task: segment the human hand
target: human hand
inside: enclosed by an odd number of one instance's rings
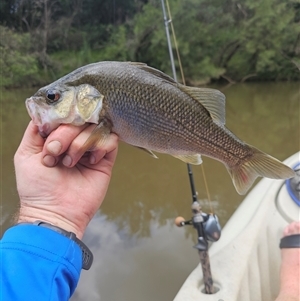
[[[80,148],[85,142],[96,125],[86,125],[79,127],[68,125],[61,125],[44,140],[38,133],[38,129],[31,121],[26,130],[21,143],[14,157],[17,185],[20,201],[20,209],[18,222],[32,222],[36,220],[41,220],[75,233],[78,238],[82,238],[85,228],[102,203],[110,181],[112,169],[117,153],[118,136],[111,134],[105,144],[94,148],[91,152],[81,153]]]

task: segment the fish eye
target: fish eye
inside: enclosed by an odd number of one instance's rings
[[[60,98],[60,93],[57,92],[52,90],[48,90],[46,93],[47,100],[48,100],[47,102],[51,104],[52,103],[53,103],[57,102]]]

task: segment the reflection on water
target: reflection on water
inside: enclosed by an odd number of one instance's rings
[[[176,216],[181,215],[188,219],[192,216],[190,212],[191,196],[186,165],[170,156],[160,154],[158,160],[130,146],[121,143],[109,191],[99,214],[90,225],[84,239],[95,255],[95,261],[90,272],[83,271],[78,289],[72,300],[100,300],[105,301],[132,300],[171,300],[186,277],[196,265],[198,261],[198,254],[192,247],[196,240],[195,233],[191,227],[177,228],[172,223]],[[282,160],[299,150],[299,83],[266,83],[235,85],[222,89],[227,98],[226,109],[227,127],[241,139]],[[29,119],[23,101],[35,91],[32,90],[18,90],[1,93],[1,112],[2,128],[1,151],[1,204],[3,213],[1,218],[2,232],[10,225],[10,216],[15,212],[18,205],[12,162],[14,153],[18,145]],[[243,199],[236,193],[225,167],[219,162],[204,157],[204,166],[214,210],[223,226]],[[197,191],[205,212],[211,212],[204,186],[201,167],[193,167]]]
[[[196,255],[194,259],[197,260],[197,255],[191,247],[193,241],[189,239],[188,244],[179,243],[184,239],[184,231],[179,231],[174,228],[171,220],[165,220],[165,225],[161,226],[159,222],[154,220],[149,223],[147,237],[132,234],[127,226],[120,230],[114,222],[108,220],[107,216],[101,213],[100,216],[95,217],[89,226],[86,236],[86,242],[90,247],[95,257],[93,267],[88,271],[83,271],[80,283],[76,292],[72,300],[137,300],[149,301],[158,300],[170,300],[174,298],[178,288],[188,275],[188,271],[193,269],[194,265],[192,260],[188,260]]]

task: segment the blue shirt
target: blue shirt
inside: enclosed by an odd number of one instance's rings
[[[69,300],[75,289],[79,280],[82,264],[82,252],[78,245],[72,240],[50,229],[33,225],[19,225],[8,229],[4,234],[0,242],[0,301],[45,301],[62,301]]]

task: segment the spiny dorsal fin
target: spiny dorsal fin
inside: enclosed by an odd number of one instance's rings
[[[173,78],[159,70],[151,67],[144,63],[134,62],[127,62],[130,64],[145,71],[166,81],[167,81],[172,84],[177,84],[177,83]]]
[[[186,93],[190,96],[195,100],[200,102],[209,112],[213,120],[218,123],[225,124],[225,95],[219,91],[215,89],[190,87],[179,84],[178,85],[179,89],[180,89]]]

